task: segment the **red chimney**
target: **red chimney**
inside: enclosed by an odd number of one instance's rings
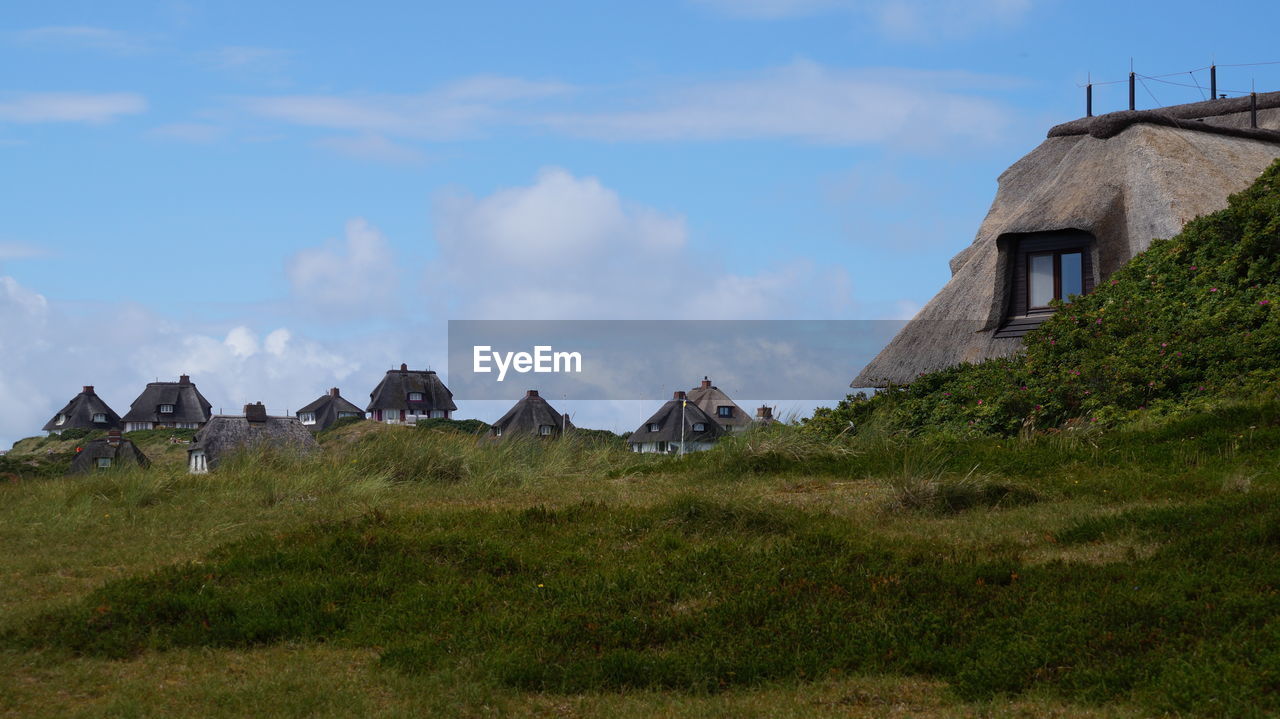
[[[767,406],[763,406],[757,409],[757,419],[763,420],[772,418],[772,408]]]
[[[94,386],[91,385],[87,386],[83,386],[83,394],[90,395],[94,395]]]
[[[704,376],[704,378],[701,382],[701,388],[708,389],[712,387],[712,384],[708,377]]]
[[[186,385],[190,384],[190,379],[188,375],[182,374],[179,378],[179,384]]]
[[[527,391],[526,397],[531,398],[535,397],[539,397],[539,391],[532,389]]]
[[[334,387],[330,389],[329,394],[332,397],[339,397],[340,393],[339,388]]]
[[[407,364],[403,363],[402,363],[400,367],[401,372],[407,371]]]
[[[248,421],[256,423],[262,422],[266,422],[268,418],[265,406],[260,402],[245,405],[244,410],[245,416]]]
[[[687,396],[686,391],[675,391],[672,399],[681,400],[685,400]]]

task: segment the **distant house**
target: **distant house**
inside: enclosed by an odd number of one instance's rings
[[[91,440],[79,449],[68,470],[67,474],[78,474],[106,470],[140,466],[146,468],[150,466],[150,461],[137,447],[132,441],[122,438],[119,429],[111,429],[106,438]]]
[[[363,410],[341,396],[339,388],[334,387],[321,397],[296,412],[296,416],[302,425],[313,432],[319,432],[328,428],[340,419],[355,418],[364,419],[366,415]]]
[[[216,468],[220,462],[238,451],[268,447],[294,450],[300,453],[309,453],[319,448],[311,432],[306,429],[296,417],[275,417],[267,415],[265,407],[260,403],[245,405],[243,416],[215,415],[196,434],[193,442],[188,451],[188,467],[190,473],[202,474]]]
[[[94,386],[84,386],[82,392],[77,395],[44,426],[42,430],[54,435],[68,429],[82,429],[117,430],[121,428],[121,419],[94,391]]]
[[[779,422],[773,415],[773,408],[766,406],[762,406],[757,409],[755,423],[759,426],[768,426]]]
[[[643,453],[665,453],[674,454],[710,449],[727,432],[713,418],[688,399],[686,392],[676,391],[672,400],[667,402],[653,415],[630,435],[628,443],[632,451]]]
[[[125,432],[162,428],[199,429],[210,420],[212,406],[200,393],[187,375],[181,375],[178,382],[158,382],[148,383],[145,389],[132,404],[130,410],[123,419]]]
[[[704,377],[699,386],[694,388],[688,392],[688,400],[697,405],[702,411],[711,416],[729,433],[744,431],[752,425],[752,418],[721,390],[712,384],[708,377]]]
[[[574,428],[567,414],[558,413],[545,399],[540,397],[538,390],[528,390],[525,397],[521,399],[501,418],[492,425],[491,435],[496,438],[505,439],[518,436],[533,437],[557,437]]]
[[[406,364],[402,364],[399,370],[390,370],[370,394],[371,400],[367,408],[372,420],[389,424],[414,424],[418,419],[437,418],[449,418],[457,408],[452,398],[452,394],[433,370],[409,370]]]

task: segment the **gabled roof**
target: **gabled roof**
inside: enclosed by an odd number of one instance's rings
[[[692,402],[688,401],[684,392],[676,392],[674,398],[668,401],[644,423],[632,433],[628,440],[629,444],[639,444],[653,442],[678,442],[682,440],[686,442],[712,442],[725,434],[724,428]],[[694,432],[694,425],[701,423],[706,427],[702,432]],[[649,431],[650,424],[658,425],[657,431]],[[683,436],[681,429],[683,423]]]
[[[539,395],[537,390],[528,390],[526,396],[521,399],[501,418],[492,424],[492,433],[503,438],[519,435],[541,436],[541,426],[548,425],[553,427],[552,434],[558,436],[565,430],[572,430],[573,426],[566,415],[559,413],[544,399]]]
[[[77,395],[43,427],[43,431],[62,430],[76,428],[108,430],[121,428],[121,419],[94,391],[93,386],[84,386],[83,391]],[[93,415],[100,413],[106,415],[106,422],[93,422]],[[62,424],[57,423],[59,415],[65,417]]]
[[[338,388],[332,388],[329,392],[297,411],[294,415],[299,417],[303,414],[310,413],[315,414],[315,425],[307,425],[313,431],[319,431],[327,428],[336,422],[340,417],[340,413],[349,412],[354,413],[361,418],[365,418],[365,411],[341,396]]]
[[[402,410],[412,409],[425,411],[436,410],[455,411],[457,408],[452,399],[452,394],[433,370],[410,370],[403,363],[398,370],[389,370],[382,380],[370,394],[371,400],[366,411],[391,409]],[[425,398],[419,402],[409,402],[408,397],[410,392],[421,392]]]
[[[1114,113],[1076,120],[1053,128],[1045,141],[1001,174],[996,197],[973,242],[950,260],[951,279],[853,380],[852,387],[880,387],[890,384],[910,384],[918,375],[963,363],[1016,354],[1022,350],[1021,338],[995,336],[1007,318],[1012,282],[1012,259],[1018,242],[1033,234],[1072,231],[1092,234],[1095,275],[1099,283],[1156,239],[1173,237],[1190,220],[1226,207],[1229,195],[1247,188],[1280,154],[1280,92],[1258,94],[1258,131],[1250,128],[1249,98],[1223,99],[1147,111]]]
[[[178,382],[158,382],[148,383],[145,389],[132,404],[130,410],[123,419],[124,422],[145,422],[204,423],[210,419],[212,406],[200,393],[188,376],[182,375]],[[159,414],[160,405],[174,405],[175,411],[171,414]]]
[[[295,417],[266,416],[260,404],[248,406],[260,410],[260,421],[251,421],[249,416],[215,415],[196,434],[188,452],[203,451],[209,468],[213,469],[221,460],[242,449],[251,450],[259,447],[290,448],[303,453],[309,453],[319,447],[311,432]],[[251,417],[254,412],[246,411]]]
[[[74,458],[68,470],[67,474],[85,473],[97,470],[97,459],[102,458],[112,458],[112,467],[140,466],[145,468],[150,466],[150,461],[132,441],[117,436],[92,440],[83,445]]]
[[[705,413],[714,418],[717,423],[727,429],[750,426],[753,419],[725,393],[717,387],[711,384],[710,378],[704,377],[699,386],[692,389],[687,393],[688,400],[698,405]],[[729,406],[733,409],[731,416],[727,418],[719,416],[718,409],[722,406]]]

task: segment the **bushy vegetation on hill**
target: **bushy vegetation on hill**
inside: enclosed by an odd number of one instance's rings
[[[807,426],[824,437],[867,430],[1009,435],[1073,424],[1121,424],[1149,415],[1203,409],[1224,398],[1276,396],[1280,389],[1280,221],[1280,162],[1268,169],[1250,188],[1232,197],[1227,209],[1190,222],[1181,234],[1169,240],[1157,240],[1088,296],[1077,297],[1025,338],[1026,352],[1018,357],[967,365],[922,376],[908,387],[892,388],[871,398],[852,396],[833,409],[818,410]]]

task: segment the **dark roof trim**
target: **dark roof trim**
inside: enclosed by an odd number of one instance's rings
[[[1235,127],[1203,122],[1201,119],[1250,112],[1250,97],[1211,100],[1167,107],[1154,110],[1128,110],[1081,118],[1055,126],[1048,131],[1047,137],[1079,136],[1087,134],[1099,139],[1107,139],[1118,134],[1132,125],[1142,123],[1271,142],[1280,142],[1280,131],[1258,128]],[[1280,91],[1257,94],[1257,109],[1262,110],[1280,107]]]

